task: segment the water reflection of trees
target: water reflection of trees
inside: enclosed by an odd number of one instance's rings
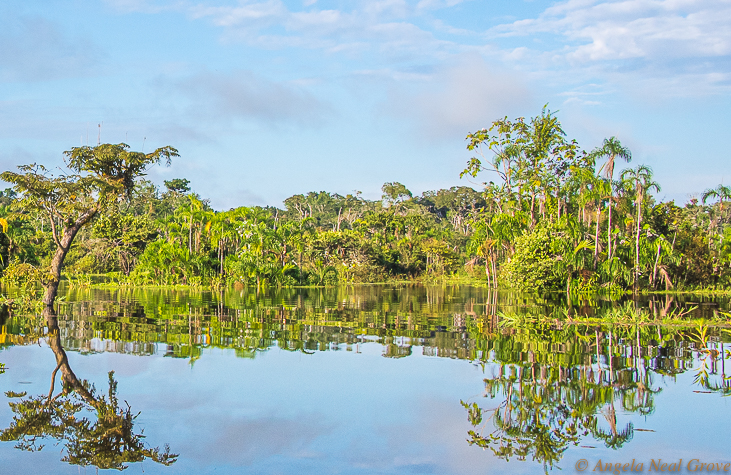
[[[620,420],[622,413],[652,414],[657,379],[695,370],[697,384],[704,390],[730,392],[724,359],[731,357],[722,344],[729,337],[717,329],[685,329],[670,318],[699,305],[668,296],[650,298],[641,320],[625,321],[638,304],[601,309],[602,302],[584,302],[568,312],[549,299],[515,294],[500,294],[470,287],[364,286],[351,288],[285,289],[269,292],[187,292],[134,289],[115,290],[79,289],[62,307],[57,336],[67,349],[85,352],[108,351],[141,354],[164,352],[165,356],[198,360],[204,348],[214,347],[234,350],[237,356],[250,358],[273,347],[291,351],[358,351],[361,344],[375,342],[383,345],[383,357],[395,358],[410,357],[418,347],[425,356],[456,358],[480,363],[492,371],[486,382],[487,396],[504,402],[493,408],[464,403],[475,426],[469,442],[496,450],[500,456],[536,459],[548,467],[556,463],[567,448],[587,436],[615,449],[633,438],[634,427]],[[28,344],[43,336],[34,317],[13,316],[3,328],[0,344]],[[566,319],[577,316],[597,317],[597,324],[567,324]],[[672,325],[655,325],[650,318],[671,320]]]
[[[731,357],[731,350],[724,347],[724,343],[717,338],[713,337],[709,328],[702,321],[694,331],[690,331],[690,338],[696,343],[698,365],[695,369],[694,383],[708,391],[703,392],[719,392],[725,395],[731,394],[731,376],[726,374],[725,369],[725,360]],[[731,333],[729,330],[723,330],[727,333]]]
[[[491,342],[490,356],[483,363],[486,372],[484,396],[498,403],[490,407],[481,401],[462,401],[472,428],[468,433],[468,444],[490,449],[499,457],[535,460],[547,469],[556,465],[569,447],[589,438],[602,443],[608,448],[617,449],[632,440],[635,428],[629,420],[619,420],[618,413],[647,416],[654,412],[656,395],[662,391],[656,379],[674,375],[692,368],[694,346],[680,333],[664,334],[660,327],[614,328],[610,331],[575,326],[547,331],[539,327],[515,333],[509,338],[498,336]]]
[[[512,295],[499,298],[496,293],[482,295],[478,289],[464,291],[455,286],[427,291],[420,287],[393,289],[366,287],[353,289],[286,289],[271,293],[210,294],[206,297],[195,293],[138,289],[110,292],[93,289],[79,290],[74,298],[108,298],[63,303],[59,320],[60,335],[66,349],[85,353],[114,352],[147,355],[164,351],[166,356],[197,360],[205,348],[232,349],[238,356],[250,358],[273,347],[302,352],[358,349],[362,343],[375,342],[384,345],[384,357],[400,357],[409,355],[414,347],[421,347],[424,355],[472,360],[481,360],[492,351],[498,336],[517,337],[525,346],[551,344],[562,345],[565,331],[558,318],[555,325],[541,329],[530,317],[538,312],[522,313],[522,320],[510,323],[501,308],[530,305],[534,308],[548,307],[549,302]],[[34,317],[13,316],[1,330],[0,344],[27,344],[38,340],[39,323]],[[677,338],[680,332],[664,331],[663,337],[642,333],[645,347],[653,337],[662,343],[655,346],[659,352],[673,348],[676,342],[661,340]],[[673,367],[670,360],[675,358],[657,358],[658,364],[666,364],[668,374],[686,369]],[[601,326],[600,332],[608,333],[620,321]],[[681,344],[677,349],[684,355],[681,361],[690,357],[688,349]],[[636,335],[617,335],[615,341],[636,339]],[[527,327],[535,334],[531,338],[520,340]],[[549,341],[555,334],[559,340]]]
[[[470,430],[468,443],[485,448],[490,447],[497,456],[508,459],[514,457],[524,460],[529,457],[550,468],[559,461],[564,451],[572,444],[577,445],[583,437],[589,436],[602,441],[610,448],[619,448],[633,437],[632,423],[618,424],[615,403],[619,403],[625,411],[649,413],[654,409],[653,394],[658,391],[638,381],[628,385],[617,383],[608,385],[601,379],[581,368],[563,369],[541,365],[526,367],[511,365],[500,365],[501,374],[485,380],[487,397],[504,399],[495,409],[482,409],[475,403],[463,403],[469,414],[470,423],[478,430]],[[495,429],[487,433],[479,429],[488,420]],[[540,373],[550,373],[548,377],[536,377],[532,374],[537,366]],[[561,377],[556,377],[558,373],[564,373]]]
[[[361,343],[373,341],[390,346],[383,352],[385,356],[404,356],[412,346],[422,346],[424,355],[476,360],[489,350],[491,338],[496,334],[520,330],[519,326],[506,325],[505,314],[522,315],[523,321],[528,321],[532,315],[555,316],[557,322],[567,317],[556,296],[540,297],[494,292],[466,286],[407,286],[372,286],[282,289],[263,292],[247,290],[240,291],[204,292],[132,288],[109,290],[94,288],[74,288],[69,291],[68,300],[60,308],[59,324],[63,342],[67,349],[84,352],[116,352],[146,355],[157,353],[163,343],[167,356],[197,359],[204,348],[212,347],[232,349],[242,357],[251,357],[274,346],[293,351],[323,351],[357,347]],[[0,337],[0,344],[29,342],[37,324],[32,318],[14,315]],[[576,314],[598,316],[603,302],[586,301],[576,308]],[[658,315],[667,314],[667,309],[678,303],[666,298],[651,305]]]
[[[70,349],[87,353],[107,351],[140,354],[153,354],[160,350],[158,343],[164,344],[166,356],[196,359],[206,347],[230,348],[246,358],[275,346],[286,350],[310,352],[354,348],[361,344],[374,341],[389,346],[383,356],[406,356],[413,345],[424,346],[427,354],[472,359],[477,351],[465,325],[464,305],[449,303],[450,299],[461,300],[463,294],[445,291],[423,292],[407,288],[401,294],[395,289],[380,291],[369,288],[351,295],[326,289],[286,289],[275,295],[262,295],[254,302],[247,302],[256,295],[243,294],[244,304],[227,294],[207,302],[197,297],[188,300],[176,294],[153,293],[149,296],[154,301],[92,300],[64,303],[59,321],[64,344]],[[27,335],[33,333],[34,320],[16,316],[7,328],[8,333]],[[89,291],[82,296],[93,298],[96,292]]]
[[[162,450],[145,446],[143,440],[144,436],[134,430],[135,415],[129,406],[121,409],[117,393],[117,383],[112,372],[109,373],[108,388],[106,395],[98,393],[96,389],[85,380],[79,380],[69,364],[67,355],[62,345],[57,317],[51,308],[47,307],[44,313],[48,328],[47,341],[55,356],[56,366],[51,375],[50,389],[47,395],[29,396],[24,393],[7,392],[6,396],[19,400],[8,403],[14,415],[10,426],[0,432],[0,441],[17,441],[16,447],[23,450],[36,451],[43,449],[45,440],[54,439],[63,444],[66,452],[60,460],[75,465],[86,466],[90,465],[105,469],[124,469],[128,464],[149,459],[165,465],[172,465],[178,456],[171,453],[167,446]],[[55,395],[56,377],[61,372],[61,389]]]

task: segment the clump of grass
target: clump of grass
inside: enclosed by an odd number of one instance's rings
[[[624,305],[611,308],[598,317],[603,321],[610,323],[627,323],[636,324],[648,322],[651,320],[649,311],[635,307],[634,302],[628,301]]]
[[[522,327],[531,326],[539,323],[543,318],[529,314],[513,312],[503,312],[501,311],[497,313],[499,325],[502,327]]]

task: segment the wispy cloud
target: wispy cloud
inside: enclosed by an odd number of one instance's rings
[[[167,11],[181,10],[187,8],[190,4],[185,0],[177,0],[173,1],[165,0],[103,0],[105,4],[114,10],[121,13],[127,13],[136,12],[152,14]]]
[[[694,82],[685,92],[699,91],[703,94],[729,88],[731,79],[728,67],[731,51],[731,0],[567,0],[550,6],[534,18],[525,18],[490,28],[482,35],[486,42],[481,46],[475,43],[475,31],[454,26],[441,19],[429,17],[429,12],[452,7],[464,2],[460,0],[375,0],[354,2],[341,9],[323,8],[315,1],[304,1],[301,7],[290,6],[281,0],[240,0],[236,3],[210,2],[195,2],[188,0],[106,0],[118,8],[141,11],[175,7],[197,20],[205,20],[220,28],[224,39],[271,49],[297,48],[318,49],[330,54],[363,54],[367,52],[396,60],[441,60],[451,55],[470,50],[525,72],[538,71],[545,76],[558,72],[560,82],[568,78],[572,86],[581,81],[594,81],[599,75],[613,81],[628,78],[641,82],[647,78],[668,82],[667,89],[677,92],[683,82]],[[463,44],[456,43],[453,36],[468,38]],[[453,37],[449,40],[439,37],[445,34]]]
[[[269,0],[261,2],[243,3],[235,7],[227,6],[213,6],[197,5],[190,8],[189,11],[193,18],[210,18],[215,25],[224,27],[245,28],[261,28],[275,23],[279,23],[286,17],[289,12],[283,3],[278,0]]]
[[[464,2],[464,0],[421,0],[417,3],[416,8],[420,10],[434,10],[438,9],[447,8],[457,5]]]
[[[487,33],[488,38],[496,39],[529,36],[545,39],[539,45],[554,44],[555,48],[533,45],[533,49],[543,54],[544,58],[560,68],[600,68],[594,70],[609,75],[617,73],[626,77],[627,73],[638,72],[640,77],[650,77],[654,80],[672,78],[701,79],[703,83],[688,84],[688,90],[700,87],[706,90],[716,87],[728,88],[728,65],[731,54],[731,3],[727,0],[622,0],[618,1],[570,0],[548,8],[536,18],[521,20],[491,28]]]
[[[225,121],[230,122],[255,120],[262,123],[295,124],[307,127],[318,126],[335,113],[331,107],[300,86],[290,83],[267,80],[249,71],[236,71],[228,73],[220,73],[204,72],[177,82],[177,88],[191,103],[190,117],[203,118],[215,122]]]
[[[569,104],[574,103],[582,105],[597,105],[601,104],[601,99],[605,98],[614,91],[600,84],[587,84],[571,90],[563,92],[558,94],[559,97],[565,97],[564,104]]]
[[[519,112],[523,107],[532,103],[533,99],[527,87],[517,75],[497,71],[493,69],[483,60],[477,56],[467,55],[436,69],[433,73],[422,75],[420,83],[415,86],[413,80],[406,84],[393,85],[385,111],[392,115],[407,120],[415,126],[418,132],[419,139],[463,138],[467,133],[486,126],[498,117]]]
[[[347,53],[369,51],[379,54],[398,55],[405,51],[412,55],[416,52],[428,56],[445,48],[458,49],[456,44],[436,38],[435,32],[418,26],[415,21],[425,11],[453,6],[461,2],[453,0],[423,1],[389,0],[367,1],[355,3],[348,9],[318,8],[317,2],[305,1],[299,10],[290,7],[281,0],[241,0],[237,3],[180,1],[158,2],[151,0],[107,0],[117,11],[132,11],[153,13],[167,9],[173,9],[184,13],[194,20],[204,20],[221,29],[221,37],[227,42],[240,42],[259,47],[271,49],[293,48],[320,49],[328,53]],[[446,32],[450,27],[442,23],[441,28]]]

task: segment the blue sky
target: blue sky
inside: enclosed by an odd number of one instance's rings
[[[570,0],[566,1],[390,0],[353,1],[299,0],[184,0],[28,1],[5,0],[0,3],[0,167],[7,170],[24,163],[61,164],[61,153],[73,146],[96,143],[100,122],[102,142],[126,142],[139,151],[172,144],[182,155],[171,167],[152,170],[149,177],[160,185],[166,179],[183,177],[218,210],[243,205],[276,205],[292,194],[323,190],[344,194],[359,190],[368,198],[380,198],[380,186],[387,181],[401,181],[413,192],[472,183],[458,178],[471,154],[465,148],[465,135],[501,117],[534,116],[546,102],[559,116],[568,135],[588,151],[613,134],[633,151],[634,162],[651,166],[663,189],[658,197],[683,202],[707,188],[730,182],[728,141],[731,112],[731,0]]]

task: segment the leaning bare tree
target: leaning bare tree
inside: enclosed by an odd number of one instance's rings
[[[148,154],[130,151],[127,143],[115,144],[102,144],[95,147],[76,147],[64,153],[64,160],[69,172],[55,176],[45,167],[36,164],[19,166],[20,173],[6,171],[0,174],[1,179],[14,185],[14,189],[23,196],[18,206],[25,210],[35,210],[45,213],[49,217],[56,249],[49,269],[48,278],[44,280],[45,292],[42,303],[51,308],[57,295],[64,260],[79,230],[91,221],[107,207],[131,196],[135,178],[143,175],[150,166],[164,162],[169,165],[172,157],[179,156],[178,151],[171,146],[162,147]]]

